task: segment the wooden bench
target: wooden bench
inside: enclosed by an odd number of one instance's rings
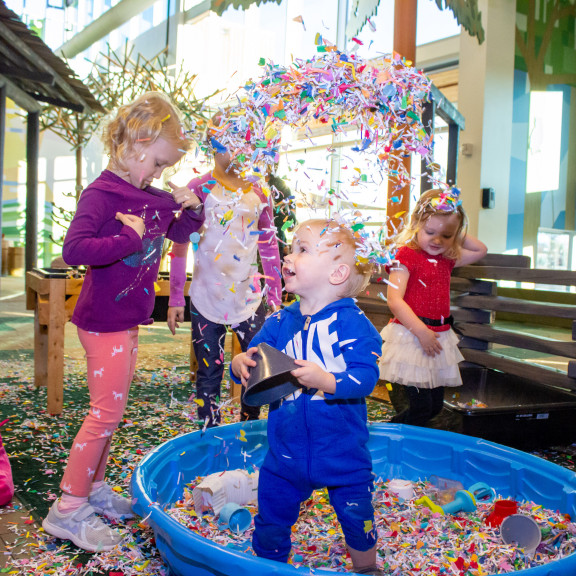
[[[451,302],[455,330],[461,334],[460,350],[468,362],[537,382],[542,385],[576,391],[576,294],[572,292],[558,292],[537,289],[531,285],[576,286],[576,272],[559,270],[531,269],[529,257],[493,254],[489,254],[475,265],[457,268],[453,272],[451,283]],[[367,292],[358,298],[358,303],[379,331],[392,316],[385,300],[387,289],[386,278],[373,277]],[[564,370],[555,369],[521,359],[515,359],[503,353],[503,347],[518,348],[545,354],[568,367]],[[561,340],[525,333],[522,328],[536,324],[568,327],[567,332],[571,339]],[[504,319],[513,322],[513,329],[501,329],[495,321]],[[516,282],[516,287],[510,288],[499,286],[498,281]]]

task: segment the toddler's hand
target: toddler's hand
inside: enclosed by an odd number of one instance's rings
[[[427,328],[421,332],[423,333],[417,335],[417,336],[425,354],[429,356],[434,356],[440,353],[443,349],[439,341],[438,342],[439,335],[435,332]]]
[[[254,367],[257,365],[256,361],[251,358],[257,351],[256,346],[248,349],[246,353],[241,353],[234,356],[231,366],[233,374],[241,379],[242,384],[245,388],[250,374],[250,368]]]
[[[124,214],[120,212],[117,212],[115,218],[121,222],[122,224],[130,227],[142,238],[145,232],[145,224],[143,219],[135,215],[131,214]]]
[[[179,187],[172,183],[173,182],[168,181],[167,184],[171,187],[173,196],[176,202],[182,205],[184,209],[190,208],[195,211],[203,207],[203,205],[199,198],[186,186]]]
[[[326,371],[313,362],[305,360],[296,359],[295,362],[300,367],[290,372],[298,381],[301,385],[307,388],[315,388],[324,392],[333,393],[336,391],[336,383],[334,375]]]

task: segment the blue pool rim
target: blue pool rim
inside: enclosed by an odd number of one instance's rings
[[[173,574],[179,576],[253,576],[311,574],[322,576],[335,576],[333,571],[293,566],[259,558],[231,548],[225,548],[196,534],[168,515],[164,510],[182,497],[183,487],[198,477],[221,471],[261,465],[267,448],[266,419],[227,425],[183,435],[170,440],[151,451],[140,463],[133,474],[131,486],[135,512],[144,518],[153,528],[158,549]],[[530,500],[547,508],[569,514],[576,519],[576,474],[560,466],[518,450],[480,439],[445,431],[395,424],[370,424],[370,447],[375,475],[383,479],[398,477],[414,481],[427,478],[433,474],[460,481],[465,486],[481,481],[493,487],[500,495],[518,500]],[[560,560],[537,567],[515,572],[524,576],[573,576],[576,572],[576,553]]]

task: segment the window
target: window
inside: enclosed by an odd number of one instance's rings
[[[559,189],[563,94],[559,91],[553,92],[540,92],[532,91],[530,97],[529,132],[527,166],[527,193],[541,192]]]

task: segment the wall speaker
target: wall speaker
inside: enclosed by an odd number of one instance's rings
[[[493,188],[482,188],[482,208],[493,209],[495,206],[495,192]]]

